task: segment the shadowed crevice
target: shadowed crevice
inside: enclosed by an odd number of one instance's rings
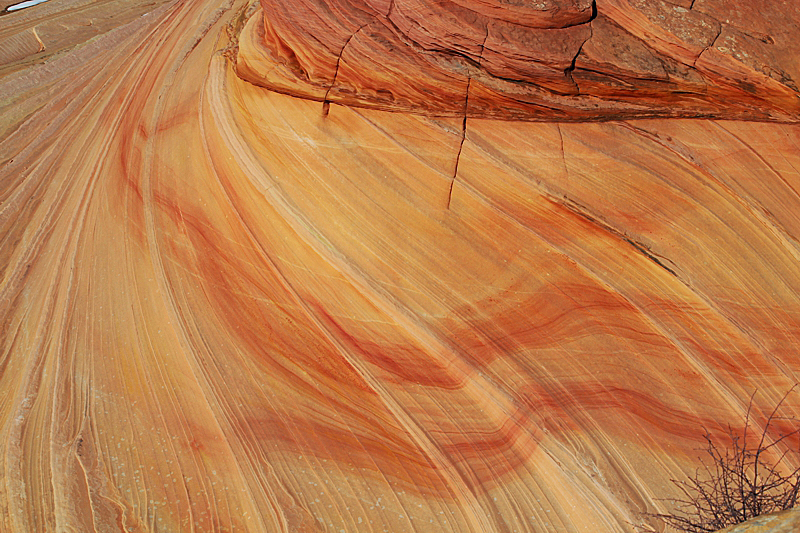
[[[454,170],[449,189],[446,208],[449,210],[452,197],[452,193],[454,185],[458,172],[459,162],[466,136],[469,105],[469,95],[472,76],[469,74],[467,81],[465,101],[460,144],[456,156]],[[485,48],[486,42],[488,38],[489,31],[487,26],[485,36],[481,45],[478,61],[478,66],[479,68]]]

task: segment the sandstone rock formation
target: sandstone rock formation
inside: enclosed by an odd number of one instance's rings
[[[757,517],[739,525],[727,527],[718,533],[793,533],[800,530],[800,509],[793,509],[786,511]]]
[[[797,53],[797,36],[800,31],[800,8],[797,3],[780,0],[747,3],[731,0],[552,0],[509,2],[494,0],[300,0],[296,2],[261,0],[262,14],[251,18],[245,29],[238,58],[239,75],[261,86],[296,96],[351,105],[438,115],[572,121],[658,116],[735,118],[797,122],[800,117],[800,60]]]
[[[800,356],[800,128],[796,121],[797,13],[792,3],[674,2],[580,2],[399,2],[316,2],[170,1],[88,40],[83,33],[48,57],[13,58],[0,83],[0,532],[79,532],[633,532],[645,512],[666,512],[662,499],[678,496],[669,480],[695,471],[704,429],[721,438],[741,423],[753,390],[755,425],[798,379]],[[58,35],[38,26],[58,8],[73,16],[90,4],[110,18],[117,3],[47,4],[0,18],[0,32],[35,32],[49,51]],[[622,119],[640,114],[745,118],[750,121]],[[703,37],[694,21],[704,21],[720,35]],[[798,414],[800,398],[788,398],[785,415]],[[535,122],[556,117],[601,123]],[[774,450],[798,449],[795,437]]]

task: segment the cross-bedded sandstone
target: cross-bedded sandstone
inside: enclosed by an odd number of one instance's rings
[[[482,0],[393,0],[389,2],[358,2],[347,0],[261,0],[261,9],[246,26],[238,61],[239,75],[255,84],[296,96],[357,106],[444,116],[467,116],[539,121],[605,120],[638,117],[707,117],[790,122],[800,120],[800,66],[793,48],[800,18],[797,6],[784,9],[781,0],[767,0],[762,9],[744,8],[734,1],[598,0],[552,0],[511,2]],[[469,79],[471,95],[467,107],[465,89]]]

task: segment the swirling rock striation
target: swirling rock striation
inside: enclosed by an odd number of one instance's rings
[[[747,4],[731,0],[546,0],[511,2],[483,0],[300,0],[296,2],[261,0],[262,11],[248,23],[240,45],[238,72],[245,79],[270,89],[306,98],[349,105],[445,116],[487,117],[524,120],[604,120],[638,117],[711,117],[794,122],[800,120],[800,62],[796,53],[800,8],[796,3],[773,0]]]
[[[411,70],[391,40],[375,58],[368,35],[381,35],[373,14],[389,13],[390,3],[285,4],[284,19],[264,17],[245,0],[172,0],[88,40],[82,31],[57,55],[12,60],[0,83],[0,532],[280,533],[634,533],[650,513],[667,512],[663,498],[680,497],[670,480],[694,473],[705,430],[719,440],[741,428],[754,389],[751,425],[757,431],[800,373],[800,124],[654,119],[565,124],[473,118],[433,116],[414,107],[414,90],[454,106],[444,95],[494,105],[466,54],[481,55],[466,24],[457,36],[439,32],[444,12],[407,27],[464,48],[461,56],[416,54],[421,70]],[[409,113],[334,104],[323,117],[319,101],[277,93],[241,79],[242,60],[271,66],[283,92],[312,87],[322,101],[331,84],[302,85],[292,69],[332,78],[373,80],[347,60],[309,50],[303,28],[279,25],[315,13],[319,21],[342,20],[316,35],[399,72],[386,86],[406,88]],[[541,3],[519,4],[531,29],[563,34],[563,50],[549,40],[547,61],[560,67],[586,32],[601,35],[601,3],[596,17],[579,1],[558,12]],[[50,0],[50,7],[4,16],[2,30],[29,32],[60,10],[83,29],[92,20],[81,7],[117,12],[118,2]],[[493,19],[482,55],[497,68],[546,70],[546,66],[509,62],[514,31],[501,14],[507,4],[483,2]],[[257,38],[267,20],[281,28],[282,62]],[[771,449],[794,468],[800,436],[794,435]],[[785,25],[770,28],[776,48],[797,35],[788,12]],[[756,118],[774,113],[777,103],[748,101]],[[800,394],[787,397],[781,416],[800,415]],[[590,37],[580,51],[600,64],[605,56]],[[755,16],[743,8],[726,16],[731,26]],[[770,427],[769,440],[792,426],[783,417]],[[423,75],[440,58],[439,80]],[[36,32],[50,51],[54,36]],[[691,11],[714,10],[697,0]],[[404,17],[421,17],[408,3]]]

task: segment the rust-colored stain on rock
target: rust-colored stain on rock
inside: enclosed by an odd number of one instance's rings
[[[261,86],[300,97],[364,107],[429,114],[539,121],[584,121],[650,117],[699,117],[796,122],[800,119],[799,68],[796,49],[800,9],[781,0],[769,0],[741,7],[730,1],[677,2],[664,0],[561,0],[524,2],[397,0],[361,3],[350,0],[300,0],[296,2],[261,0],[261,12],[250,18],[240,42],[237,70],[242,77]]]
[[[669,508],[664,499],[679,496],[670,481],[695,472],[706,432],[719,440],[740,427],[755,389],[751,422],[763,425],[774,404],[797,382],[800,363],[800,187],[799,8],[792,2],[589,0],[350,0],[172,1],[145,6],[118,0],[77,4],[54,0],[0,18],[0,325],[0,532],[551,532],[632,533]],[[798,414],[800,398],[792,394],[783,407],[785,415]],[[797,434],[774,448],[776,456],[799,445]],[[783,420],[771,427],[771,439],[791,426]]]

